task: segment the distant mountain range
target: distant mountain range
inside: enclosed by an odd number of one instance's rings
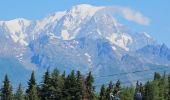
[[[14,84],[18,84],[19,80],[23,82],[28,79],[30,71],[34,70],[36,71],[38,80],[40,81],[42,77],[38,77],[48,68],[53,69],[58,68],[61,72],[65,70],[68,74],[72,69],[82,71],[85,75],[88,71],[92,71],[95,77],[96,84],[99,83],[104,83],[110,80],[115,80],[119,79],[125,83],[134,83],[134,80],[138,80],[145,81],[153,75],[153,72],[157,71],[162,72],[169,69],[170,63],[170,50],[165,44],[161,45],[152,37],[148,33],[144,32],[134,32],[125,25],[118,22],[114,16],[108,13],[106,7],[97,7],[85,4],[74,6],[70,9],[61,12],[57,12],[50,15],[42,19],[38,20],[29,20],[21,18],[16,19],[7,21],[0,21],[0,78],[2,81],[4,73],[8,73],[11,79]],[[127,73],[125,74],[118,74],[120,73]],[[101,76],[107,76],[105,77],[99,77]]]

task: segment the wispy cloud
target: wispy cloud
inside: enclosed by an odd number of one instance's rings
[[[144,25],[149,25],[150,21],[150,19],[140,13],[140,12],[132,10],[133,9],[127,8],[119,8],[120,12],[123,16],[124,18],[130,21],[133,21],[139,24]]]
[[[129,21],[132,21],[141,25],[149,25],[150,23],[150,19],[142,14],[141,12],[131,9],[127,7],[123,7],[118,6],[114,7],[107,7],[102,10],[103,12],[103,10],[109,12],[107,13],[115,14],[115,13],[120,15],[124,18]]]

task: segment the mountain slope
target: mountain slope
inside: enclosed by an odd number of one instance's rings
[[[145,78],[152,77],[150,74],[156,70],[146,72],[144,70],[148,69],[159,68],[162,66],[166,66],[170,67],[170,52],[169,48],[164,45],[159,45],[148,33],[144,32],[134,32],[128,28],[125,24],[119,23],[116,19],[111,13],[107,13],[107,7],[97,7],[85,4],[81,4],[64,11],[54,13],[42,19],[33,21],[28,20],[21,18],[8,21],[0,21],[0,55],[4,57],[11,57],[17,60],[8,63],[13,63],[18,62],[23,68],[27,73],[27,71],[36,70],[39,76],[48,68],[53,69],[57,67],[60,71],[64,71],[64,70],[68,73],[71,69],[77,70],[81,70],[84,74],[91,70],[95,76],[99,76],[104,75],[108,76],[117,73],[127,73],[132,72],[137,70],[145,72],[140,73],[134,73],[126,74],[118,76],[102,78],[103,79],[95,78],[97,83],[104,83],[105,81],[121,79],[119,80],[123,81],[129,81],[133,83],[135,79],[145,80]],[[15,67],[17,72],[21,69],[16,66],[21,66],[17,64],[14,64],[14,69]],[[12,70],[9,70],[8,73],[16,73]],[[144,73],[146,76],[140,76]],[[3,63],[2,66],[6,66]],[[168,70],[163,68],[163,70]]]

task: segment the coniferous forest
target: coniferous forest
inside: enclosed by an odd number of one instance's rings
[[[51,72],[47,70],[44,74],[42,78],[42,82],[38,83],[36,82],[34,70],[32,73],[29,80],[28,81],[28,85],[29,86],[25,87],[21,84],[18,85],[17,89],[13,88],[8,77],[8,75],[5,75],[2,87],[1,88],[0,100],[170,100],[170,74],[163,73],[165,74],[161,75],[161,74],[155,72],[153,79],[149,81],[144,84],[138,81],[136,82],[136,86],[123,86],[121,85],[121,81],[114,82],[110,81],[111,82],[107,85],[101,85],[100,91],[98,92],[95,91],[94,79],[92,74],[90,71],[87,76],[83,76],[80,71],[74,72],[76,71],[71,71],[71,73],[67,75],[66,76],[65,72],[61,73],[56,69],[55,69]]]

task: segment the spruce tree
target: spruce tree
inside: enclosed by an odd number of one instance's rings
[[[49,100],[51,95],[51,90],[50,89],[51,85],[50,82],[51,84],[51,79],[49,71],[47,70],[45,73],[44,77],[43,75],[43,82],[41,86],[41,91],[40,96],[41,94],[41,100]]]
[[[99,100],[106,100],[106,90],[104,85],[101,86],[101,87]]]
[[[63,91],[64,81],[61,75],[60,74],[59,70],[57,68],[53,70],[51,74],[51,79],[50,84],[51,84],[50,89],[51,93],[50,91],[51,96],[50,99],[59,100],[63,97]]]
[[[114,90],[114,95],[117,94],[118,90],[119,92],[121,88],[120,84],[120,81],[118,80],[115,85]]]
[[[106,98],[109,100],[110,98],[110,93],[114,92],[113,91],[113,84],[111,80],[106,90]]]
[[[3,83],[2,92],[1,96],[2,94],[1,99],[2,100],[12,100],[12,88],[10,84],[10,82],[6,73]]]
[[[94,89],[93,85],[94,79],[91,72],[89,72],[88,76],[86,78],[86,86],[89,97],[90,100],[93,99],[94,95]]]
[[[169,72],[168,79],[168,100],[170,100],[170,74]]]
[[[167,94],[167,88],[166,90],[167,85],[166,81],[166,77],[165,72],[159,81],[158,81],[159,95],[159,99],[162,100],[166,100],[167,96],[166,92]]]
[[[159,97],[159,92],[158,81],[156,80],[157,81],[152,81],[149,86],[149,100],[160,100]]]
[[[73,69],[71,72],[67,77],[65,81],[64,87],[65,91],[64,93],[65,93],[66,98],[64,99],[75,100],[76,96],[75,94],[76,94],[78,89],[77,88],[77,82],[76,77]]]
[[[37,88],[34,84],[32,87],[32,89],[29,89],[31,90],[27,93],[26,97],[26,100],[40,100],[38,96],[38,93]]]
[[[150,82],[148,80],[145,85],[144,93],[143,96],[143,100],[151,100],[149,98],[149,94]]]
[[[26,91],[26,100],[39,100],[37,87],[35,78],[34,71],[33,71],[31,75],[31,77],[28,83],[28,89]]]
[[[82,94],[83,88],[83,78],[80,71],[77,71],[76,76],[76,87],[75,100],[81,100],[82,98],[83,92]]]
[[[21,82],[17,88],[16,93],[14,95],[14,100],[24,100],[24,96],[22,88],[22,85]]]

